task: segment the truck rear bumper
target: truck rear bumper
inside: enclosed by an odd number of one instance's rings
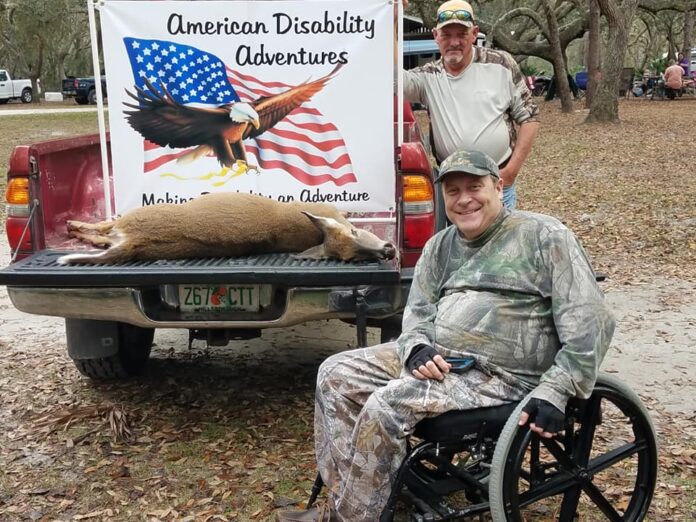
[[[362,297],[366,306],[365,312],[368,319],[382,319],[401,312],[407,299],[409,285],[405,283],[388,287],[334,287],[318,288],[296,287],[287,289],[284,305],[277,317],[256,319],[248,318],[220,318],[179,314],[174,310],[169,314],[161,314],[164,301],[155,303],[145,294],[152,293],[136,288],[50,288],[8,287],[8,295],[17,309],[27,313],[78,319],[113,320],[148,328],[225,328],[256,329],[284,327],[314,320],[338,318],[350,318],[355,316],[357,298]]]
[[[79,319],[112,320],[149,328],[220,328],[257,329],[289,326],[312,320],[355,317],[359,303],[367,319],[379,320],[401,312],[405,305],[411,280],[390,263],[348,263],[329,260],[315,261],[299,260],[288,254],[272,254],[242,258],[217,258],[165,261],[136,261],[118,265],[86,265],[64,266],[55,263],[61,252],[43,251],[16,263],[0,271],[0,284],[7,285],[10,298],[17,309],[28,313]],[[268,297],[259,311],[194,312],[182,310],[177,298],[179,285],[241,285],[258,285]]]

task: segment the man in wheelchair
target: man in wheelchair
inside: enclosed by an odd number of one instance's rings
[[[315,424],[316,456],[320,475],[312,504],[323,481],[328,487],[328,502],[304,511],[277,511],[277,521],[337,520],[349,522],[391,520],[396,495],[410,482],[402,480],[412,437],[420,421],[455,410],[486,411],[509,406],[506,416],[520,400],[512,428],[524,433],[528,440],[534,431],[551,445],[557,433],[570,428],[565,410],[570,398],[587,399],[593,392],[599,367],[612,339],[615,323],[599,289],[589,262],[575,235],[554,217],[505,209],[502,203],[502,183],[495,162],[479,151],[457,151],[443,162],[436,182],[442,186],[447,215],[452,225],[429,240],[417,265],[403,321],[403,331],[397,341],[340,353],[329,357],[319,368],[316,391]],[[471,486],[466,496],[482,503],[476,514],[488,509],[487,485],[472,478],[457,477]],[[451,457],[445,438],[427,442],[432,458]],[[448,508],[434,516],[417,520],[451,520],[458,513]],[[424,475],[440,476],[438,469],[424,468]],[[448,459],[441,468],[453,468]],[[459,442],[476,435],[459,436]]]

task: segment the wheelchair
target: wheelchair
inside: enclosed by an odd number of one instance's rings
[[[524,402],[464,411],[453,411],[423,420],[417,425],[406,456],[397,474],[391,493],[379,522],[408,520],[414,522],[480,519],[488,512],[494,522],[550,521],[570,522],[582,514],[612,521],[640,521],[646,516],[656,485],[658,459],[655,431],[646,408],[635,393],[614,377],[601,373],[590,397],[585,400],[571,399],[567,405],[564,431],[550,439],[541,438],[526,426],[518,427],[518,420]],[[319,475],[311,492],[308,508],[314,503],[323,485]]]

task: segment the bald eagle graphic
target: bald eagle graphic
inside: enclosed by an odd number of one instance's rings
[[[180,104],[174,99],[164,84],[160,81],[158,90],[146,77],[144,81],[146,89],[135,86],[137,93],[125,92],[139,104],[123,103],[132,110],[125,111],[129,124],[147,140],[161,146],[176,148],[194,148],[179,159],[186,161],[194,160],[212,152],[224,167],[236,166],[240,173],[249,170],[257,170],[256,166],[248,164],[243,140],[257,137],[274,126],[295,109],[311,99],[342,68],[340,63],[330,74],[316,80],[304,82],[277,95],[261,97],[249,103],[237,101],[210,108],[203,108]]]

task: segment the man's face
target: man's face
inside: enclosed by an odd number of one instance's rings
[[[468,59],[472,54],[475,41],[479,31],[477,26],[469,28],[457,23],[452,23],[442,27],[440,30],[434,29],[434,37],[445,63],[448,68],[457,70],[463,68],[466,64]]]
[[[484,233],[495,220],[502,208],[502,181],[492,176],[479,176],[463,173],[453,173],[447,175],[442,183],[446,215],[464,237],[469,240],[475,239]]]

